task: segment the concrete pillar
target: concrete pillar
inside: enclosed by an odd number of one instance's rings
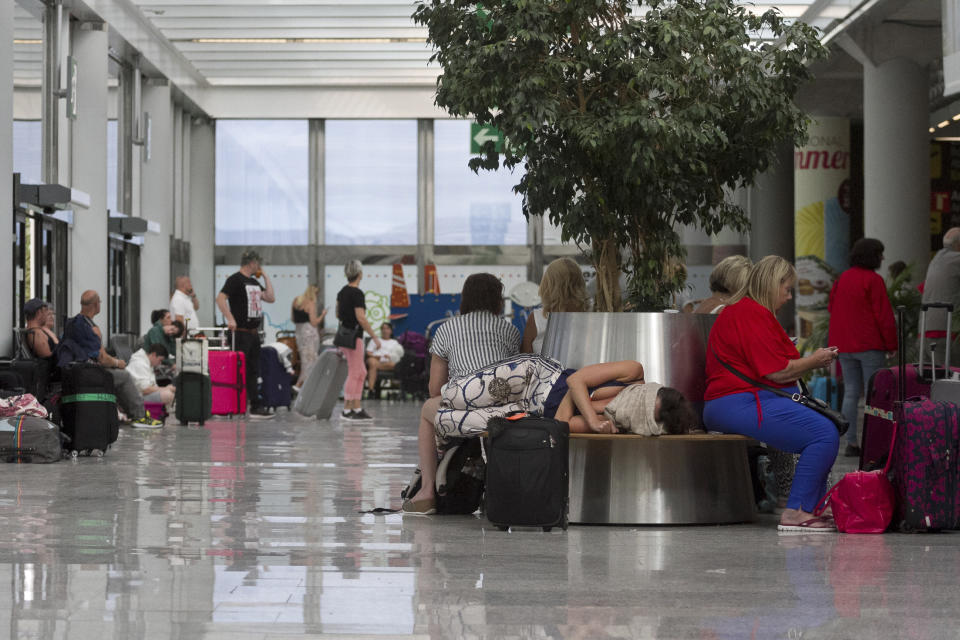
[[[214,319],[215,299],[217,292],[215,288],[214,248],[215,242],[215,125],[211,122],[192,123],[190,118],[184,118],[185,126],[191,127],[190,147],[186,152],[190,154],[191,178],[189,183],[188,206],[185,217],[184,239],[190,241],[190,277],[200,301],[198,313],[201,325],[212,326]]]
[[[749,190],[749,207],[748,212],[751,222],[749,249],[749,256],[754,262],[767,255],[778,255],[794,262],[794,189],[793,144],[784,142],[777,150],[775,159],[768,170],[756,178],[755,185]]]
[[[0,300],[5,301],[7,308],[0,315],[0,354],[12,354],[12,330],[16,311],[11,303],[14,299],[12,262],[9,252],[13,242],[12,202],[13,140],[13,19],[14,2],[2,2],[0,6],[0,204],[0,246],[6,249],[1,252],[5,257],[0,262]]]
[[[141,250],[140,325],[144,330],[150,326],[151,310],[168,307],[173,285],[170,281],[170,239],[173,232],[173,147],[172,140],[173,106],[170,85],[151,82],[142,87],[142,110],[150,114],[151,122],[151,139],[150,160],[146,161],[146,152],[138,153],[141,179],[139,209],[141,216],[160,225],[160,234],[148,233],[144,238],[144,244]]]
[[[864,66],[864,236],[879,239],[885,244],[885,263],[901,260],[918,263],[917,277],[922,279],[929,256],[929,200],[930,196],[928,114],[928,73],[923,69],[907,59],[894,59],[877,66]]]
[[[71,272],[68,316],[79,313],[81,293],[89,288],[98,291],[103,302],[101,313],[96,321],[104,336],[109,335],[107,306],[108,296],[107,149],[107,124],[108,42],[106,25],[98,23],[79,23],[74,27],[73,52],[78,64],[77,87],[78,115],[72,128],[71,186],[89,194],[91,203],[89,209],[77,211],[70,237],[70,256]]]

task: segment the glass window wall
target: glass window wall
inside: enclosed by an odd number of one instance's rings
[[[222,245],[299,245],[308,243],[309,219],[308,190],[308,123],[304,120],[218,120],[216,127],[216,243]]]
[[[489,171],[481,170],[477,175],[470,170],[467,163],[470,158],[470,122],[461,120],[437,120],[434,124],[435,151],[434,156],[434,185],[435,245],[522,245],[527,243],[527,224],[521,210],[522,198],[511,190],[522,178],[522,169]]]
[[[417,243],[417,122],[413,120],[328,120],[325,124],[325,236],[327,245],[411,245]]]

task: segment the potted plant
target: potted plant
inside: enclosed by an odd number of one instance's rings
[[[814,29],[800,22],[787,24],[775,10],[756,15],[733,0],[647,0],[639,10],[626,0],[486,0],[481,4],[464,0],[425,0],[419,3],[412,18],[428,28],[428,40],[436,49],[432,59],[443,67],[437,83],[436,103],[452,115],[499,128],[508,140],[501,155],[490,140],[470,163],[472,170],[522,167],[524,172],[514,190],[522,195],[524,216],[544,216],[560,227],[563,239],[589,247],[598,282],[595,310],[621,310],[620,272],[626,272],[632,308],[661,311],[684,282],[684,250],[677,228],[692,224],[712,235],[727,227],[744,232],[749,222],[742,209],[726,201],[725,192],[750,183],[756,174],[768,169],[775,147],[784,141],[802,142],[808,120],[792,101],[797,90],[810,76],[807,64],[825,54]]]

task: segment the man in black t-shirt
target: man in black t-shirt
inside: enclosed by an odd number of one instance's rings
[[[271,303],[275,301],[274,290],[270,278],[261,268],[261,259],[257,251],[247,250],[241,256],[240,270],[229,277],[216,298],[216,302],[235,338],[235,348],[245,354],[246,362],[246,388],[251,417],[272,415],[267,410],[261,407],[258,388],[260,345],[259,330],[262,314],[262,302]],[[264,285],[259,282],[259,277],[263,277]]]

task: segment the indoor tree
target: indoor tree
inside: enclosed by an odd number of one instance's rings
[[[425,0],[418,3],[413,20],[426,26],[442,72],[437,82],[436,103],[452,115],[499,128],[507,138],[501,155],[490,140],[470,163],[472,170],[523,167],[523,176],[513,190],[522,195],[524,216],[541,215],[560,227],[563,240],[591,246],[590,257],[598,273],[597,311],[620,309],[619,272],[627,272],[630,298],[640,310],[660,310],[683,284],[684,249],[677,229],[691,224],[713,235],[726,226],[742,232],[749,223],[742,209],[725,201],[724,192],[749,183],[770,164],[775,147],[787,141],[803,142],[807,119],[792,101],[797,90],[810,76],[807,64],[825,54],[814,29],[802,23],[787,24],[775,10],[755,16],[732,0],[648,0],[639,7],[625,0],[484,0],[482,4],[464,0]]]

